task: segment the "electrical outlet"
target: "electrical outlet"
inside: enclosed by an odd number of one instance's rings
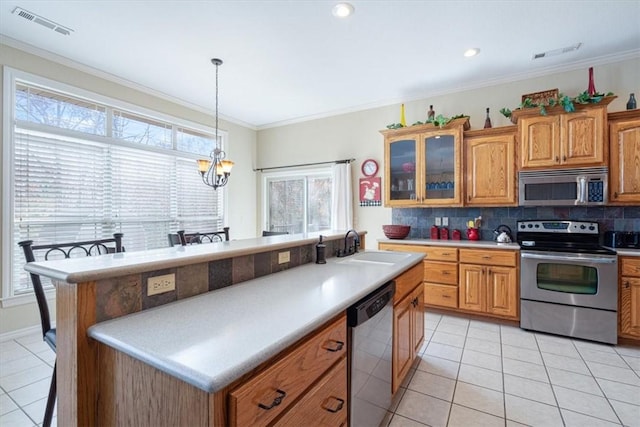
[[[159,294],[175,290],[175,274],[168,274],[166,275],[150,277],[147,282],[147,295],[150,296]]]
[[[290,251],[284,251],[286,252],[282,252],[278,253],[278,263],[281,264],[290,262]]]
[[[449,221],[448,217],[442,217],[442,226],[448,227],[447,226],[449,225]]]
[[[435,225],[437,226],[441,226],[441,217],[435,217]]]

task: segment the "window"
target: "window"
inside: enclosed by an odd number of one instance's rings
[[[110,236],[118,231],[124,233],[123,243],[127,252],[168,246],[166,234],[182,229],[195,231],[220,229],[223,225],[223,191],[215,191],[202,183],[195,160],[209,155],[214,145],[213,130],[123,104],[33,76],[7,69],[10,78],[5,78],[5,113],[14,118],[5,129],[4,166],[5,195],[11,196],[4,212],[4,230],[9,230],[10,239],[3,249],[4,282],[3,299],[31,292],[30,282],[24,269],[24,257],[17,243],[23,240],[34,240],[37,244],[96,239]]]
[[[312,232],[331,229],[332,177],[330,168],[325,169],[275,174],[265,174],[265,229],[271,231],[279,231],[293,233]]]

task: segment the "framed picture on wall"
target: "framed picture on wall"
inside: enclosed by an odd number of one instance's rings
[[[360,206],[381,206],[381,177],[368,177],[366,178],[360,178],[359,183]]]

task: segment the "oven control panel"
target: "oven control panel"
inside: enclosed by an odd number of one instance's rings
[[[569,233],[592,234],[599,234],[598,222],[574,221],[537,220],[517,221],[517,230],[520,232],[545,233],[560,233],[565,234]]]

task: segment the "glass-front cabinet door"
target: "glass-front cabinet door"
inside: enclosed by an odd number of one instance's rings
[[[415,205],[421,196],[419,193],[420,188],[417,181],[417,173],[416,168],[418,156],[418,142],[417,135],[407,135],[387,139],[385,146],[385,192],[387,204],[392,206]]]
[[[414,206],[461,205],[462,200],[461,169],[461,146],[463,127],[469,122],[467,118],[453,121],[443,129],[430,124],[413,126],[401,129],[380,131],[385,137],[385,180],[384,184],[385,206],[392,207]]]

